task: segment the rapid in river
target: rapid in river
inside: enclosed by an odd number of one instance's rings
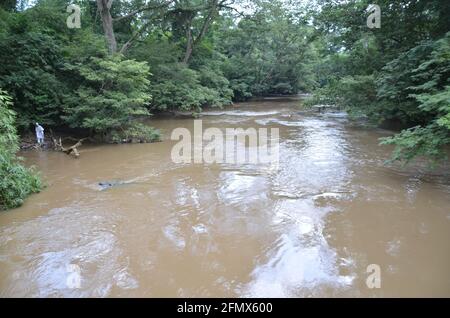
[[[279,128],[279,165],[275,170],[256,164],[175,164],[170,157],[175,142],[169,139],[174,128],[183,127],[192,130],[194,119],[156,118],[150,122],[164,134],[163,142],[150,144],[82,146],[80,159],[75,159],[58,152],[33,151],[22,153],[26,163],[37,167],[48,186],[41,193],[31,196],[21,208],[0,213],[0,296],[51,297],[342,297],[450,296],[450,171],[446,168],[430,172],[421,166],[385,166],[392,148],[379,146],[379,138],[391,135],[390,131],[362,127],[353,123],[342,113],[301,113],[298,98],[287,99],[267,99],[240,104],[221,110],[207,111],[202,118],[204,127],[231,128]],[[380,269],[379,288],[369,288],[370,264]],[[98,185],[105,180],[118,181],[117,186],[103,188]]]

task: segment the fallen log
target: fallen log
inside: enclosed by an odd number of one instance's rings
[[[57,151],[61,151],[67,154],[67,155],[71,155],[77,158],[80,156],[78,149],[82,144],[83,141],[87,139],[88,138],[85,138],[78,140],[78,142],[72,146],[67,148],[62,145],[62,141],[60,137],[58,141],[56,139],[52,137],[54,145],[54,149]]]
[[[66,137],[63,139],[68,139],[77,141],[75,144],[69,147],[68,148],[63,146],[62,142],[62,138],[60,136],[58,139],[54,137],[53,131],[50,128],[50,133],[53,144],[53,149],[56,151],[60,151],[66,153],[67,155],[71,155],[77,158],[80,156],[78,149],[86,139],[90,139],[88,137],[80,139],[76,139],[71,137]]]

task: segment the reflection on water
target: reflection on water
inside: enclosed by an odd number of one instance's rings
[[[391,149],[378,146],[378,138],[387,135],[387,131],[362,129],[349,124],[344,114],[308,115],[297,113],[298,100],[271,99],[243,104],[231,109],[207,112],[203,118],[203,128],[280,128],[280,161],[278,169],[261,165],[214,164],[208,165],[173,164],[170,159],[171,148],[176,143],[169,140],[156,144],[84,147],[80,160],[73,160],[60,153],[30,152],[24,154],[28,163],[38,165],[49,186],[42,193],[32,196],[23,207],[0,214],[0,296],[81,297],[159,296],[192,297],[230,296],[243,297],[414,296],[450,296],[450,181],[448,168],[429,173],[420,166],[405,168],[383,166]],[[168,136],[177,127],[194,128],[192,119],[156,119],[151,122]],[[372,290],[366,286],[366,267],[376,263],[382,268],[382,289]],[[79,288],[70,288],[70,268],[78,268],[81,280]],[[102,191],[97,182],[118,180],[120,185]]]
[[[341,289],[352,283],[353,276],[341,276],[336,267],[336,251],[328,245],[323,235],[324,220],[327,213],[333,212],[333,208],[319,202],[328,197],[335,197],[344,192],[352,176],[347,166],[347,154],[345,150],[346,141],[341,127],[320,119],[311,118],[306,120],[288,122],[271,119],[270,122],[297,128],[289,131],[287,140],[281,144],[281,170],[272,179],[273,194],[279,197],[273,209],[273,223],[276,227],[279,236],[266,256],[267,260],[257,266],[252,273],[252,280],[248,287],[248,296],[260,296],[279,297],[319,295],[325,286]]]

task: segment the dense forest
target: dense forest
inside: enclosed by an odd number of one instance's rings
[[[37,121],[48,129],[69,129],[83,135],[95,137],[104,142],[115,142],[137,136],[151,142],[159,138],[158,132],[142,123],[142,119],[161,112],[186,111],[196,113],[207,107],[221,107],[258,96],[312,93],[305,105],[332,104],[345,108],[353,118],[364,117],[373,124],[396,123],[403,130],[381,143],[395,145],[392,160],[408,162],[420,155],[435,161],[443,160],[450,140],[450,3],[446,0],[365,0],[343,1],[260,0],[254,1],[224,0],[78,0],[2,0],[0,11],[0,176],[0,208],[17,207],[29,193],[39,191],[41,184],[34,171],[24,168],[16,157],[20,135],[32,132]],[[381,23],[379,28],[368,28],[369,7],[374,2],[380,7]],[[76,11],[66,9],[71,3],[81,7],[80,27],[68,28],[67,20]]]

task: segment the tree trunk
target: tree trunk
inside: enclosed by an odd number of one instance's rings
[[[109,50],[111,54],[117,52],[117,44],[114,32],[113,25],[113,21],[110,10],[112,5],[113,0],[97,0],[97,7],[101,16],[104,33],[107,41]]]
[[[188,64],[190,59],[192,55],[193,49],[193,45],[192,30],[190,25],[189,24],[187,31],[187,44],[185,52],[185,57],[184,55],[183,63]]]
[[[183,63],[188,64],[193,53],[194,48],[200,43],[206,34],[208,30],[218,11],[219,4],[219,0],[211,0],[209,10],[207,15],[204,19],[203,24],[199,33],[197,37],[194,39],[191,28],[192,24],[192,19],[187,28],[187,44],[183,61]]]

